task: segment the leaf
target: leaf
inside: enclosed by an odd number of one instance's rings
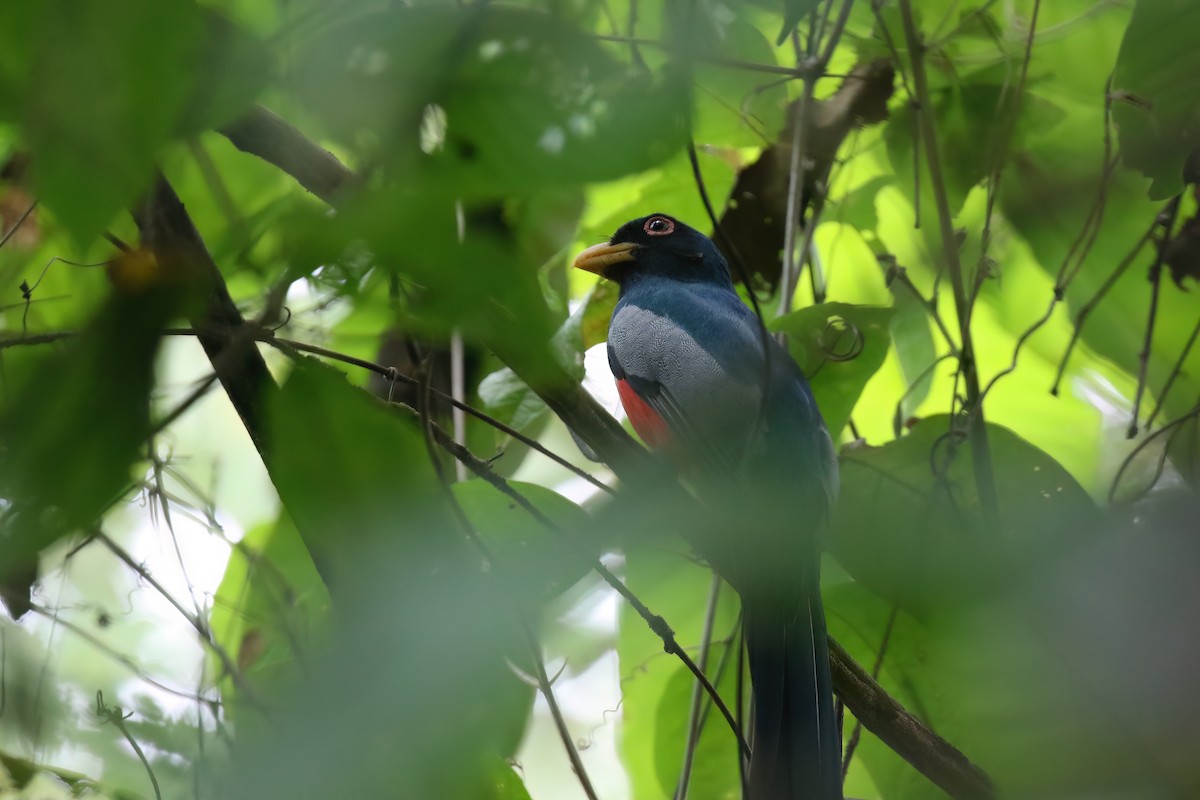
[[[530,795],[521,778],[512,765],[505,761],[497,759],[491,768],[493,778],[492,791],[487,795],[486,800],[531,800]]]
[[[696,84],[696,117],[692,137],[697,144],[728,148],[739,147],[761,147],[774,140],[783,126],[788,93],[783,85],[764,87],[761,75],[751,71],[731,69],[727,66],[709,65],[702,61],[696,65],[694,80]],[[760,31],[744,19],[737,17],[722,26],[714,44],[702,54],[710,59],[723,59],[771,66],[777,63],[774,49]]]
[[[964,86],[942,89],[931,93],[930,104],[937,135],[950,211],[957,214],[970,190],[989,175],[1002,169],[1013,157],[1029,147],[1031,142],[1048,135],[1067,115],[1056,105],[1027,91],[1020,99],[1019,114],[1010,139],[1006,141],[1007,123],[1015,102],[1012,89],[998,83],[970,83]],[[906,105],[896,110],[887,124],[885,135],[889,157],[900,186],[914,187],[913,135],[917,131],[912,106]],[[922,175],[922,192],[930,191]],[[925,154],[922,148],[920,163],[925,164]]]
[[[693,676],[676,658],[663,652],[662,641],[649,630],[644,620],[625,604],[621,604],[618,649],[622,679],[622,713],[619,746],[635,800],[653,800],[673,796],[682,762]],[[648,607],[668,620],[681,644],[689,649],[699,644],[703,630],[707,596],[712,582],[712,571],[689,558],[690,549],[677,539],[658,540],[640,535],[625,547],[627,585]],[[736,758],[738,744],[723,717],[713,708],[701,739],[703,751],[695,763],[705,796],[723,796],[722,789],[739,790],[740,782]],[[740,607],[736,593],[726,585],[722,589],[714,629],[714,639],[725,639],[732,630]],[[722,650],[718,645],[710,656],[710,668],[716,667]],[[723,695],[729,703],[733,694],[727,691]],[[735,675],[730,665],[728,677]]]
[[[433,531],[449,522],[439,502],[435,478],[416,419],[393,412],[365,392],[350,385],[343,374],[310,358],[299,359],[285,383],[271,400],[268,430],[267,469],[313,560],[335,597],[351,588],[340,566],[349,555],[368,545],[386,542],[402,551],[410,548],[430,559],[453,558],[453,548],[446,550]],[[397,521],[392,514],[398,503],[404,506],[404,516]]]
[[[869,179],[839,198],[831,210],[830,219],[851,226],[860,233],[873,232],[880,225],[875,206],[875,198],[882,189],[894,185],[896,181],[893,176],[884,174]]]
[[[181,299],[173,287],[152,287],[148,292],[112,295],[85,329],[56,350],[41,354],[25,384],[10,394],[0,417],[0,490],[10,504],[5,510],[4,558],[0,578],[33,568],[38,553],[58,538],[88,527],[131,485],[131,468],[141,455],[150,429],[150,397],[161,328],[181,307]],[[27,602],[28,598],[6,597],[12,611],[20,613],[13,601]]]
[[[845,303],[824,303],[797,311],[771,321],[770,330],[788,334],[788,349],[808,378],[825,422],[835,441],[847,423],[866,384],[885,361],[890,345],[888,326],[895,310],[887,307],[858,306]]]
[[[519,431],[526,432],[536,423],[545,418],[549,410],[544,401],[508,367],[504,367],[486,376],[479,385],[478,392],[482,401],[490,414]]]
[[[339,371],[301,357],[269,405],[268,472],[328,586],[338,618],[329,642],[305,669],[303,684],[287,688],[272,707],[271,724],[243,743],[249,758],[238,761],[222,797],[325,795],[339,788],[355,796],[467,796],[495,782],[489,768],[495,757],[509,755],[521,737],[532,699],[532,690],[514,676],[504,659],[526,651],[517,633],[518,598],[505,594],[477,551],[468,548],[461,525],[450,516],[415,418],[397,413],[349,383]],[[341,731],[337,746],[331,749],[327,731]]]
[[[517,587],[534,599],[550,599],[564,592],[590,571],[590,560],[599,557],[599,550],[580,537],[590,518],[579,506],[546,487],[526,482],[510,481],[509,485],[521,494],[540,512],[559,528],[558,532],[549,530],[527,510],[482,479],[473,479],[453,484],[454,494],[473,526],[499,560],[498,570]]]
[[[616,283],[609,281],[599,281],[582,300],[583,310],[581,325],[582,349],[586,351],[596,345],[607,341],[609,324],[619,295],[619,288]]]
[[[906,384],[906,392],[900,404],[898,412],[902,418],[896,421],[901,424],[912,415],[929,394],[933,377],[932,367],[938,356],[930,326],[928,312],[906,287],[896,287],[894,298],[896,312],[890,323],[890,331]],[[895,433],[898,437],[900,433],[897,425]]]
[[[871,590],[918,617],[940,607],[981,602],[1025,578],[1029,571],[1072,551],[1098,522],[1097,511],[1089,496],[1058,463],[1007,429],[988,424],[987,432],[996,492],[999,500],[999,517],[990,528],[982,523],[970,443],[949,432],[949,417],[931,417],[918,423],[908,435],[881,447],[846,448],[841,457],[841,492],[835,516],[834,554],[847,571]]]
[[[784,0],[784,15],[782,27],[776,41],[776,46],[782,45],[787,38],[803,18],[815,10],[820,4],[822,0]]]
[[[395,9],[358,19],[317,38],[301,63],[297,85],[341,139],[360,143],[366,131],[375,135],[389,158],[418,156],[418,127],[430,108],[440,108],[446,123],[422,144],[429,159],[467,186],[515,189],[609,179],[652,166],[677,152],[686,140],[691,95],[681,76],[669,70],[656,79],[618,65],[597,42],[560,18],[537,12],[496,7],[458,11],[446,8]]]
[[[234,657],[244,677],[260,692],[277,693],[300,677],[297,667],[309,661],[321,640],[319,634],[325,632],[330,612],[330,596],[294,523],[285,513],[273,524],[262,525],[248,531],[231,554],[213,606],[211,626],[217,641]],[[227,712],[242,723],[255,717],[242,718],[239,690],[225,675],[221,689]],[[217,674],[221,674],[219,663],[213,659]]]
[[[1195,76],[1200,73],[1200,50],[1196,48],[1195,31],[1200,29],[1200,6],[1189,0],[1140,0],[1135,7],[1120,48],[1112,83],[1113,117],[1118,128],[1121,153],[1125,165],[1141,172],[1153,181],[1149,196],[1160,201],[1182,191],[1184,166],[1189,156],[1200,147],[1200,103],[1193,86]]]
[[[189,0],[129,0],[116,15],[110,9],[62,0],[14,4],[27,7],[8,20],[19,27],[6,32],[28,49],[28,62],[0,60],[0,97],[9,94],[32,156],[32,180],[37,196],[51,207],[81,248],[91,243],[120,209],[132,203],[148,182],[157,152],[176,135],[195,133],[225,121],[246,106],[263,86],[268,69],[262,47],[233,26]]]

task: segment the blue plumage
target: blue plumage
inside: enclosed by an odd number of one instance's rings
[[[837,488],[837,467],[833,447],[804,375],[783,347],[764,334],[758,320],[736,294],[725,258],[707,237],[668,216],[656,214],[626,223],[607,244],[587,249],[575,265],[617,281],[622,290],[609,327],[609,365],[638,408],[626,407],[644,439],[660,442],[714,512],[711,530],[693,536],[704,556],[741,595],[755,705],[749,794],[753,800],[841,799],[840,738],[833,712],[825,628],[819,590],[820,541]]]

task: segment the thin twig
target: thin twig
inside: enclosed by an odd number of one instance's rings
[[[693,764],[703,725],[702,704],[704,696],[703,685],[697,682],[693,687],[689,711],[688,734],[682,767],[675,794],[675,800],[687,800]],[[697,665],[702,672],[706,672],[708,659],[712,643],[713,631],[722,582],[720,575],[713,571],[703,628],[700,651],[698,657]]]
[[[798,257],[795,251],[797,229],[802,227],[802,215],[801,198],[806,168],[805,155],[806,140],[804,135],[807,124],[807,109],[813,98],[813,81],[806,76],[801,94],[793,105],[792,132],[788,177],[782,270],[780,278],[780,300],[777,316],[782,316],[791,311],[792,301],[799,275],[808,249],[803,250]],[[812,241],[807,231],[804,237],[806,247]]]
[[[15,234],[26,220],[38,206],[38,201],[34,200],[16,221],[11,228],[0,237],[0,248],[3,248],[7,243]]]
[[[411,385],[417,385],[417,380],[394,369],[337,351],[292,339],[277,336],[270,329],[256,329],[246,325],[241,334],[252,340],[284,350],[292,349],[365,369],[381,376]],[[514,428],[476,408],[433,388],[430,393],[439,400],[474,417],[533,449],[606,493],[612,493],[613,489],[598,479]],[[0,351],[16,346],[49,344],[77,336],[77,331],[59,331],[0,340]],[[169,328],[162,331],[163,336],[197,336],[201,333],[193,328]],[[188,405],[183,404],[168,415],[172,421],[187,409]],[[161,423],[154,430],[159,431],[168,425]]]
[[[1094,296],[1085,303],[1076,314],[1071,337],[1059,363],[1051,390],[1051,395],[1057,395],[1067,364],[1080,337],[1084,326],[1089,316],[1134,261],[1146,244],[1152,240],[1154,233],[1161,224],[1164,213],[1160,213],[1132,249],[1121,261],[1115,269],[1099,288]]]
[[[1187,421],[1200,416],[1200,401],[1190,411],[1160,428],[1149,435],[1136,446],[1123,460],[1110,486],[1107,499],[1110,505],[1115,505],[1116,492],[1125,472],[1133,462],[1138,454],[1158,438],[1177,428]],[[1135,497],[1126,502],[1133,502],[1146,494],[1154,485],[1161,474],[1162,464],[1160,459],[1159,469],[1154,478],[1146,488]],[[1164,459],[1166,451],[1164,447]]]
[[[546,673],[540,645],[534,632],[526,620],[522,619],[523,625],[533,660],[533,665],[540,690],[547,703],[560,738],[565,748],[573,769],[585,793],[590,800],[598,800],[596,792],[591,783],[566,723],[565,719],[554,695],[550,681]]]
[[[437,475],[439,484],[447,503],[467,538],[483,557],[489,566],[493,568],[499,563],[491,549],[478,533],[455,494],[435,447],[435,424],[429,412],[430,386],[431,376],[427,367],[429,359],[419,359],[415,345],[409,340],[408,345],[415,363],[425,362],[419,371],[418,412],[431,463]],[[539,688],[548,705],[558,733],[580,785],[589,800],[599,800],[584,766],[553,692],[551,681],[545,670],[541,646],[524,609],[514,608],[528,644]]]
[[[743,736],[741,727],[713,684],[677,642],[673,631],[662,617],[652,613],[632,591],[610,570],[588,552],[581,552],[588,565],[595,572],[626,601],[664,643],[664,651],[679,658],[703,687],[726,720],[738,741],[742,752],[748,754],[749,747]],[[489,463],[479,458],[457,442],[435,422],[430,429],[437,443],[474,474],[487,482],[532,516],[543,527],[574,545],[579,546],[578,538],[570,535],[495,471]],[[413,413],[417,413],[406,405],[393,402],[391,406]]]
[[[593,476],[514,428],[464,402],[431,387],[430,392],[432,396],[482,421],[521,442],[582,478],[597,488],[611,494],[613,489]],[[394,369],[323,347],[276,336],[271,331],[261,331],[255,339],[283,350],[292,349],[366,369],[387,378],[411,385],[418,385],[417,380]],[[191,331],[178,331],[186,336]]]
[[[121,561],[143,580],[151,586],[176,609],[199,635],[203,643],[214,653],[240,693],[244,696],[248,704],[265,713],[265,707],[236,664],[225,649],[216,641],[204,620],[190,612],[160,583],[149,572],[145,567],[134,560],[132,556],[100,529],[94,529],[90,535],[102,543]]]
[[[885,284],[889,286],[895,281],[899,281],[914,297],[932,318],[948,347],[951,355],[958,357],[960,348],[953,338],[937,307],[936,293],[927,300],[909,276],[906,268],[899,264],[891,254],[885,254],[876,258],[885,273]]]
[[[941,160],[924,63],[925,49],[915,24],[911,0],[899,0],[902,21],[910,52],[921,133],[941,231],[943,256],[952,285],[960,330],[961,368],[966,388],[966,397],[970,417],[968,428],[978,496],[987,522],[991,525],[996,518],[999,506],[997,495],[971,332],[971,306],[964,280],[942,168]]]
[[[1157,396],[1155,408],[1146,422],[1146,428],[1149,429],[1160,412],[1173,385],[1176,378],[1181,374],[1184,364],[1200,333],[1200,320],[1198,320],[1168,376],[1162,389]]]
[[[873,679],[878,680],[879,676],[898,614],[898,607],[893,605],[889,614],[871,673]],[[842,765],[842,780],[844,784],[853,757],[860,740],[863,725],[861,721],[856,719],[844,753]]]
[[[133,712],[125,714],[120,706],[107,707],[104,703],[102,692],[97,690],[96,701],[96,713],[105,722],[111,723],[119,730],[141,761],[149,776],[152,785],[156,800],[162,800],[162,796],[158,781],[151,765],[143,750],[125,725],[125,721],[131,717]]]
[[[200,702],[212,708],[220,704],[219,698],[205,696],[169,686],[146,674],[137,663],[124,654],[110,646],[84,628],[64,618],[59,614],[40,604],[31,603],[29,608],[32,612],[52,621],[85,641],[99,652],[127,669],[136,678],[164,692],[192,702]]]
[[[1169,203],[1160,227],[1160,237],[1157,243],[1155,259],[1150,268],[1151,296],[1145,336],[1142,348],[1139,354],[1139,366],[1138,379],[1127,437],[1132,438],[1137,435],[1141,404],[1146,386],[1151,350],[1159,303],[1162,273],[1167,246],[1171,236],[1178,213],[1182,195],[1177,195]]]

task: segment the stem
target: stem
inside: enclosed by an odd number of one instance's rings
[[[688,793],[695,752],[700,738],[703,722],[701,710],[704,694],[702,686],[698,681],[693,688],[689,713],[688,736],[681,773],[674,800],[686,800]],[[702,672],[706,671],[711,645],[722,580],[714,570],[712,578],[703,629],[698,665]]]
[[[909,47],[920,129],[941,231],[943,256],[950,276],[960,330],[961,352],[960,364],[966,388],[967,410],[969,414],[968,430],[978,495],[986,522],[990,523],[996,519],[999,505],[996,490],[970,325],[971,307],[962,271],[944,179],[935,125],[929,110],[931,106],[924,60],[925,49],[914,22],[911,0],[899,0],[905,36]]]
[[[141,761],[149,776],[156,800],[162,800],[162,794],[155,774],[144,752],[123,722],[133,714],[124,715],[120,706],[108,707],[104,704],[102,692],[97,691],[97,715],[115,726],[125,738]]]

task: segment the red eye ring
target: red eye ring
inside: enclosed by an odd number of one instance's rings
[[[644,232],[650,236],[663,236],[672,234],[675,229],[675,222],[666,216],[653,216],[646,221],[643,227]]]

